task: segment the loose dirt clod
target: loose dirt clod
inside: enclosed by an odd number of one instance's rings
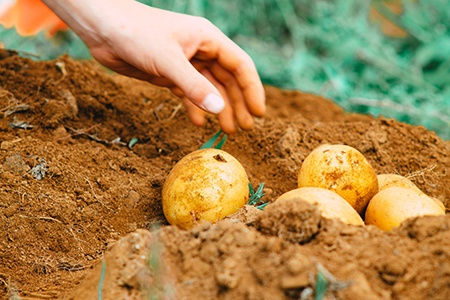
[[[314,238],[320,229],[321,215],[319,211],[316,207],[298,199],[300,201],[276,201],[275,203],[268,205],[255,223],[256,228],[264,234],[276,236],[291,242],[303,244],[307,243]]]

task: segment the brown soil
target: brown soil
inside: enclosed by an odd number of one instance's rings
[[[237,217],[183,231],[167,224],[161,209],[161,191],[165,178],[175,163],[185,155],[197,149],[220,128],[212,116],[203,129],[191,125],[180,102],[167,91],[142,82],[109,74],[92,62],[76,62],[65,56],[55,61],[37,62],[3,50],[0,54],[0,104],[1,110],[0,135],[0,298],[5,299],[96,299],[99,293],[105,299],[312,299],[322,276],[328,283],[326,299],[450,299],[450,216],[424,217],[404,222],[399,229],[384,233],[373,226],[357,227],[321,218],[315,207],[302,203],[286,205],[276,202],[267,206],[263,212],[248,207]],[[258,120],[254,130],[230,135],[223,149],[235,156],[244,166],[254,187],[265,182],[265,201],[274,201],[279,195],[296,187],[297,172],[304,158],[317,146],[324,143],[341,143],[355,147],[365,155],[378,173],[396,173],[409,176],[423,191],[450,206],[450,144],[424,128],[400,123],[394,120],[347,113],[330,101],[310,94],[266,87],[268,108],[266,117]],[[140,139],[132,148],[126,144],[133,138]]]

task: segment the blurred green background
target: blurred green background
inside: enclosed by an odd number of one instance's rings
[[[252,56],[264,83],[287,89],[297,89],[321,95],[331,99],[348,111],[392,118],[415,125],[422,125],[434,131],[444,139],[450,140],[450,0],[402,0],[403,10],[401,14],[395,14],[379,1],[349,0],[239,0],[217,1],[192,0],[140,0],[146,4],[165,9],[206,17]],[[49,41],[43,34],[29,38],[20,37],[14,30],[1,28],[0,40],[6,48],[19,50],[33,55],[35,59],[52,59],[65,53],[76,59],[89,59],[89,52],[79,38],[71,32],[59,33]],[[406,37],[393,37],[383,33],[378,23],[369,21],[370,12],[374,7],[394,24],[404,30]]]

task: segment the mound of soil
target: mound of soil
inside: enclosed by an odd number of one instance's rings
[[[2,50],[0,54],[0,178],[0,298],[29,299],[164,299],[312,299],[326,293],[325,299],[450,299],[450,216],[414,218],[405,222],[396,230],[383,232],[372,226],[357,227],[322,218],[315,207],[302,202],[288,206],[270,204],[262,211],[247,207],[237,215],[214,224],[201,224],[189,231],[180,230],[167,224],[161,209],[161,189],[168,172],[185,155],[197,149],[220,129],[216,119],[210,116],[205,127],[197,128],[191,124],[179,100],[166,90],[135,80],[110,74],[92,61],[81,62],[62,57],[54,61],[38,62],[18,56],[14,52]],[[268,109],[266,117],[257,121],[254,130],[230,135],[223,149],[235,156],[245,167],[253,187],[265,182],[264,201],[272,202],[283,193],[296,188],[298,171],[305,157],[317,146],[324,143],[346,144],[362,151],[378,173],[395,173],[407,176],[422,190],[450,207],[450,144],[424,128],[400,123],[394,120],[347,113],[330,101],[314,95],[266,86]]]

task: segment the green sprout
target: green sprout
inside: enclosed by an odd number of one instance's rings
[[[135,137],[133,138],[129,141],[128,145],[127,145],[130,150],[137,142],[138,144],[139,139]]]
[[[323,300],[325,297],[328,287],[329,283],[325,275],[320,271],[317,273],[316,280],[316,284],[314,296],[314,300]]]
[[[315,287],[314,292],[314,300],[321,300],[325,299],[327,292],[331,292],[330,293],[344,289],[353,283],[350,281],[346,282],[337,280],[328,270],[319,263],[318,262],[317,267],[318,271],[316,277]]]
[[[217,149],[221,149],[225,142],[227,138],[227,134],[224,134],[221,129],[216,134],[200,147],[200,149],[213,148]],[[221,136],[221,139],[218,138],[220,138]],[[213,145],[216,144],[215,146]]]
[[[102,300],[103,298],[103,287],[106,271],[106,262],[104,258],[102,261],[102,262],[100,278],[98,283],[97,292],[97,298],[98,300]]]
[[[270,203],[268,202],[264,202],[261,200],[264,195],[263,191],[264,185],[264,183],[261,183],[256,191],[254,189],[251,183],[249,181],[248,185],[249,187],[249,192],[250,196],[249,198],[248,205],[255,205],[258,209],[262,210]],[[262,203],[258,205],[257,206],[258,203]]]

